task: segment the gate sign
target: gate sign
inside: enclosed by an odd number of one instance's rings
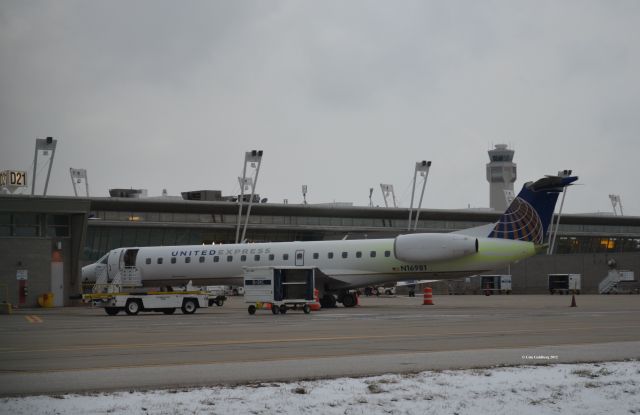
[[[20,187],[26,187],[27,185],[26,171],[7,170],[0,172],[0,186],[5,187],[11,187],[15,188]]]
[[[19,280],[27,280],[28,278],[28,270],[26,269],[18,269],[16,272],[16,279]]]

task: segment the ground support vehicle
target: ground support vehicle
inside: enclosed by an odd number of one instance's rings
[[[83,295],[83,301],[90,302],[95,306],[104,308],[107,315],[115,315],[122,311],[129,315],[136,315],[140,312],[162,312],[165,314],[173,314],[179,307],[183,314],[193,314],[199,308],[205,308],[209,306],[209,297],[206,292],[198,291],[168,292],[152,292],[108,293],[95,293]]]
[[[631,294],[633,293],[640,294],[640,288],[637,283],[634,272],[630,270],[618,270],[616,266],[617,265],[615,260],[611,259],[609,262],[609,268],[608,275],[599,283],[598,290],[599,294]]]
[[[481,278],[481,287],[482,291],[485,295],[498,294],[511,294],[512,290],[512,275],[482,275]]]
[[[548,287],[550,294],[558,293],[561,294],[567,294],[571,293],[580,294],[581,286],[581,274],[570,274],[548,274]]]
[[[273,314],[285,314],[288,310],[300,309],[306,314],[310,313],[311,306],[314,302],[315,275],[316,269],[305,267],[258,267],[254,268],[244,268],[244,294],[245,302],[250,304],[247,311],[252,315],[259,309],[271,309]]]
[[[377,286],[376,289],[375,294],[379,296],[380,295],[385,295],[389,296],[397,294],[396,293],[396,287],[394,286],[387,286],[389,287],[381,286]]]
[[[166,287],[165,291],[144,290],[141,286],[138,270],[134,267],[128,267],[118,274],[111,281],[107,280],[106,274],[96,282],[90,293],[86,293],[77,297],[86,303],[90,303],[95,306],[103,308],[107,314],[113,316],[122,311],[129,315],[137,315],[140,311],[162,312],[166,314],[173,314],[179,307],[183,314],[193,314],[199,308],[207,308],[210,303],[210,294],[192,286],[191,282],[183,286],[177,287]]]
[[[218,306],[222,306],[227,299],[227,292],[224,285],[220,286],[208,286],[202,287],[204,292],[205,290],[208,295],[208,306],[212,306],[214,304]]]

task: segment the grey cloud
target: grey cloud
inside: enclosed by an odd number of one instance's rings
[[[347,200],[366,205],[369,187],[375,187],[379,204],[379,182],[395,183],[397,192],[405,194],[415,160],[433,159],[426,206],[439,207],[487,206],[488,188],[483,174],[490,143],[509,142],[515,146],[519,173],[518,184],[569,166],[582,175],[584,183],[566,202],[571,211],[610,210],[607,193],[621,193],[627,210],[639,214],[640,197],[634,184],[638,129],[640,53],[640,11],[637,2],[568,1],[411,2],[310,2],[305,1],[203,2],[134,1],[98,2],[3,2],[0,9],[0,168],[29,166],[35,136],[54,135],[61,140],[51,187],[53,193],[71,194],[67,167],[88,167],[93,194],[104,195],[110,186],[147,187],[153,195],[168,187],[171,193],[198,188],[220,188],[226,192],[234,191],[244,151],[255,147],[266,150],[259,192],[273,200],[299,200],[300,184],[309,184],[311,201]]]

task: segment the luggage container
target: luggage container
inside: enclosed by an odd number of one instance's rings
[[[273,314],[283,314],[292,309],[300,309],[307,314],[311,311],[310,304],[314,303],[315,273],[316,268],[306,267],[256,267],[254,268],[244,268],[244,294],[245,302],[249,303],[248,312],[252,315],[259,309],[266,309],[270,308]]]
[[[581,286],[581,274],[548,274],[548,287],[549,291],[552,295],[556,293],[561,294],[568,294],[572,292],[576,294],[580,294]]]
[[[481,289],[485,295],[498,294],[510,294],[512,291],[512,275],[482,275],[481,278]]]

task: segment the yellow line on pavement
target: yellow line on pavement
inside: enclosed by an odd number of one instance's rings
[[[35,315],[28,315],[24,318],[30,323],[42,323],[43,321],[41,318]]]

